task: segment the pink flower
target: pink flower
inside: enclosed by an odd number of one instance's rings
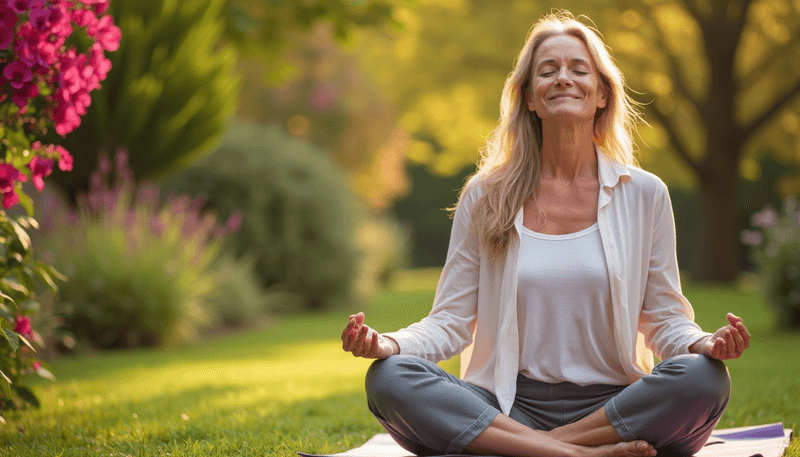
[[[0,49],[7,49],[11,44],[13,40],[13,34],[10,29],[5,26],[4,24],[0,23]]]
[[[55,147],[56,151],[60,154],[59,162],[59,166],[60,170],[64,171],[68,171],[72,170],[73,166],[73,158],[67,150],[63,147],[59,145]]]
[[[226,224],[226,227],[229,233],[236,233],[241,227],[243,217],[242,216],[242,212],[239,210],[235,210],[230,216]]]
[[[32,331],[30,320],[29,316],[17,316],[14,331],[19,334],[25,336],[31,335]]]
[[[29,82],[33,78],[33,74],[28,66],[19,61],[15,61],[6,65],[3,71],[4,77],[9,80],[14,88],[18,89],[22,88],[25,83]]]
[[[4,208],[9,209],[16,205],[19,201],[19,197],[16,193],[13,187],[11,191],[3,192],[2,203]]]
[[[71,132],[80,125],[81,121],[80,116],[76,110],[66,102],[60,101],[56,101],[57,105],[53,117],[55,124],[55,130],[59,135],[63,136]]]
[[[94,9],[96,14],[98,15],[102,15],[108,9],[109,5],[109,0],[98,0],[96,4],[95,2]]]
[[[17,105],[20,110],[20,113],[25,113],[27,110],[28,97],[21,91],[17,90],[12,95],[12,100],[16,106]]]
[[[94,72],[101,81],[105,79],[108,72],[111,69],[112,65],[110,60],[104,57],[103,48],[98,42],[91,46],[91,53],[89,59],[89,65],[93,66]]]
[[[44,186],[43,178],[48,176],[52,173],[53,161],[50,159],[44,159],[35,155],[33,159],[28,165],[32,171],[33,176],[32,180],[37,191],[43,190]]]
[[[4,2],[0,2],[0,25],[2,25],[9,30],[12,30],[18,21],[18,16],[16,12],[12,9]]]
[[[80,72],[76,66],[71,66],[65,69],[63,67],[60,76],[60,81],[59,88],[68,94],[72,94],[81,89],[81,81],[82,83]]]
[[[30,11],[29,15],[29,19],[32,26],[36,29],[43,29],[49,24],[50,14],[49,9],[41,8],[35,8]]]
[[[33,366],[34,370],[38,371],[41,367],[41,362],[37,361],[34,361]]]
[[[766,208],[752,215],[752,224],[758,227],[770,227],[777,223],[778,215],[774,209],[770,208]]]
[[[98,20],[96,15],[92,13],[92,11],[88,9],[77,9],[72,11],[71,16],[72,20],[79,26],[84,28],[91,27],[96,27]]]
[[[23,182],[28,179],[24,175],[20,174],[18,170],[13,166],[7,163],[2,163],[0,166],[0,192],[6,192],[13,191],[15,181],[19,181]]]
[[[34,97],[39,94],[39,89],[37,85],[31,82],[27,82],[22,88],[16,90],[12,95],[12,99],[17,106],[22,110],[24,110],[27,104],[29,99]]]
[[[90,36],[95,37],[102,47],[104,49],[108,51],[116,51],[119,47],[119,42],[121,38],[121,31],[118,27],[114,25],[112,16],[106,15],[95,24],[87,26],[87,32]]]
[[[762,234],[758,231],[754,231],[744,230],[741,234],[741,240],[743,244],[751,246],[758,246],[762,243],[763,239]]]
[[[26,13],[32,6],[33,0],[7,0],[7,5],[12,9],[18,14]]]

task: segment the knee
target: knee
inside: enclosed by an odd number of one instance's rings
[[[404,355],[395,355],[384,359],[374,361],[368,369],[365,382],[365,387],[369,403],[375,406],[387,402],[392,402],[394,397],[403,396],[404,382],[409,371],[413,371],[417,361],[415,357]]]
[[[695,354],[689,354],[669,359],[672,363],[676,364],[681,372],[681,388],[684,394],[693,400],[711,404],[726,405],[730,396],[731,382],[727,368],[722,361],[713,359],[703,355]]]

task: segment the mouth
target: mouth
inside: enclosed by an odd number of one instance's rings
[[[553,96],[548,100],[552,100],[564,98],[568,98],[577,99],[578,97],[574,95],[570,94],[558,94]]]

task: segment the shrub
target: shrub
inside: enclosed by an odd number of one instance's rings
[[[267,311],[267,297],[261,289],[255,276],[253,268],[254,262],[245,258],[237,259],[228,254],[222,254],[213,265],[217,285],[208,297],[210,307],[214,312],[217,320],[224,326],[239,326],[243,325],[255,317]]]
[[[167,197],[164,204],[159,204],[160,192],[155,185],[134,186],[124,153],[118,153],[113,188],[110,183],[112,163],[101,157],[99,170],[93,174],[90,192],[79,199],[76,211],[54,198],[44,205],[47,218],[42,221],[42,247],[70,280],[61,288],[54,310],[63,317],[63,328],[74,334],[78,340],[99,348],[169,345],[193,339],[200,330],[213,322],[213,311],[209,309],[209,302],[218,282],[212,267],[229,229],[218,224],[214,214],[201,211],[204,201],[184,195]]]
[[[790,196],[783,201],[783,214],[779,213],[769,205],[751,216],[751,224],[755,229],[742,231],[742,243],[751,246],[751,258],[757,269],[757,275],[763,293],[767,302],[776,314],[779,327],[790,329],[800,329],[800,196]]]
[[[108,13],[114,16],[125,39],[110,57],[114,69],[94,96],[80,126],[61,144],[75,154],[75,165],[72,173],[53,178],[67,192],[86,191],[90,175],[100,153],[126,149],[130,154],[130,167],[139,179],[148,178],[186,163],[211,148],[224,129],[225,120],[235,111],[238,100],[240,82],[235,70],[236,53],[233,47],[221,41],[225,23],[223,17],[226,0],[113,0],[108,6]]]
[[[354,244],[355,204],[349,190],[345,176],[329,158],[311,145],[289,137],[277,127],[263,127],[232,122],[230,130],[219,149],[164,181],[166,188],[207,198],[209,206],[223,216],[239,209],[244,215],[240,231],[231,239],[230,248],[237,258],[245,253],[253,256],[256,275],[264,288],[302,297],[301,307],[307,309],[324,309],[351,299],[360,255]]]

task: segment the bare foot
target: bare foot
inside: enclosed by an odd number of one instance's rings
[[[656,455],[656,451],[654,447],[645,441],[640,441],[624,442],[596,447],[583,448],[588,451],[585,455],[589,457],[651,457]]]

